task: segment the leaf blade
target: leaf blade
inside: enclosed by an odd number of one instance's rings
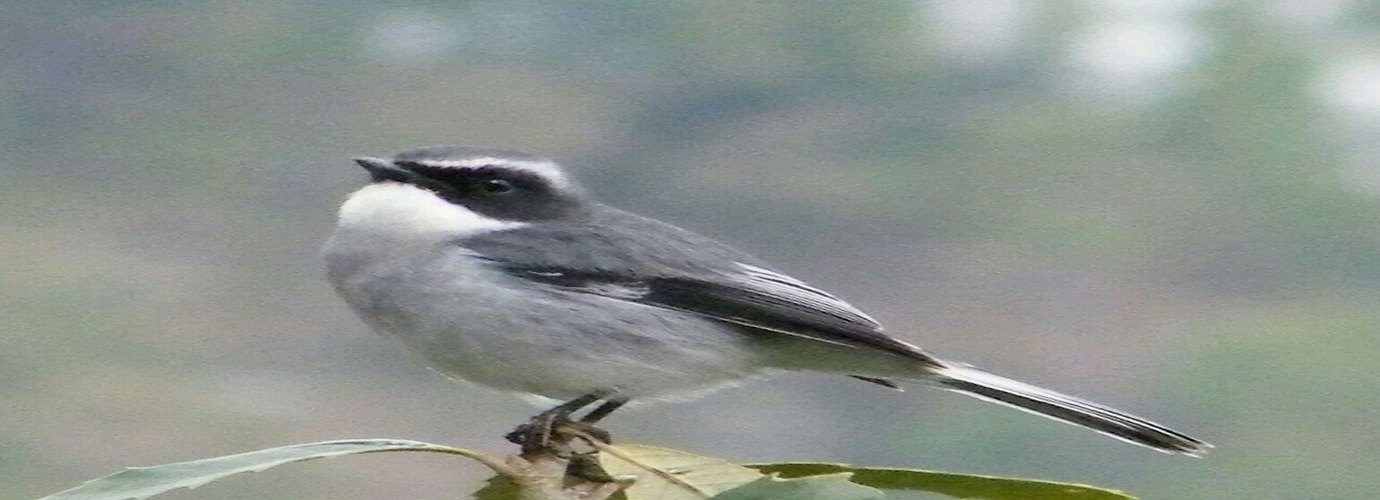
[[[522,487],[509,476],[498,475],[488,479],[480,489],[475,491],[471,496],[472,500],[520,500],[522,493]]]
[[[724,492],[711,498],[711,500],[885,500],[885,492],[850,481],[851,473],[841,473],[817,475],[787,479],[782,479],[773,476],[765,477],[739,487]]]
[[[799,477],[825,474],[852,473],[852,482],[884,490],[921,491],[941,494],[960,499],[1001,500],[1136,500],[1123,492],[1086,485],[1051,481],[941,472],[911,469],[856,467],[847,464],[825,463],[772,463],[746,465],[761,472],[779,474],[783,477]]]
[[[89,481],[79,486],[44,497],[38,500],[139,500],[180,488],[194,488],[231,475],[250,472],[257,472],[285,464],[315,459],[357,454],[402,451],[419,451],[462,455],[479,461],[501,473],[508,469],[501,462],[473,451],[416,441],[393,439],[354,439],[298,444],[218,457],[146,467],[134,467]]]
[[[624,492],[629,499],[648,498],[671,500],[702,500],[765,477],[760,472],[721,459],[703,456],[672,449],[646,445],[630,444],[614,445],[598,444],[600,465],[612,476],[634,476],[638,480]]]

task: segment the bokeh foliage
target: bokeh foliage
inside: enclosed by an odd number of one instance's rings
[[[1103,485],[1163,498],[1349,498],[1374,489],[1380,428],[1373,422],[1380,239],[1375,191],[1374,110],[1335,106],[1328,75],[1378,58],[1376,8],[1355,3],[1189,1],[645,2],[210,2],[0,2],[0,92],[0,277],[0,352],[0,497],[29,498],[121,466],[175,461],[291,442],[380,434],[500,447],[497,436],[530,410],[501,396],[436,380],[349,318],[324,285],[314,253],[340,197],[361,180],[346,158],[436,143],[488,144],[540,151],[575,165],[591,190],[610,202],[725,238],[874,312],[901,335],[947,354],[1162,419],[1220,446],[1207,460],[1173,460],[956,398],[914,390],[904,398],[844,381],[791,377],[671,409],[654,408],[611,422],[616,434],[748,460],[808,459],[1044,477]],[[306,466],[319,481],[267,474],[234,494],[303,498],[435,496],[454,469],[404,463],[405,474],[353,474]],[[1126,84],[1081,62],[1079,48],[1101,30],[1127,25],[1170,26],[1198,41],[1180,65]],[[961,44],[965,34],[1015,39],[989,50]],[[1012,25],[989,33],[974,19],[999,19]],[[187,498],[220,498],[230,493],[212,486]]]

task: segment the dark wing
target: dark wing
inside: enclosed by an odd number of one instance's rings
[[[846,302],[789,276],[770,270],[754,258],[715,241],[650,219],[637,218],[617,224],[550,223],[476,235],[456,242],[509,273],[566,290],[599,295],[691,313],[746,327],[751,331],[776,332],[845,346],[870,348],[930,363],[934,359],[915,347],[884,334],[880,323]]]

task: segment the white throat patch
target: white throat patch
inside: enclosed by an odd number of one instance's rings
[[[411,185],[394,182],[379,182],[368,185],[352,194],[343,204],[339,212],[339,228],[343,230],[392,235],[403,238],[442,234],[448,236],[466,236],[486,232],[520,227],[526,223],[504,221],[485,216],[462,206],[445,201],[430,191]]]

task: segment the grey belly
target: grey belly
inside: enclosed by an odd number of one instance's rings
[[[456,277],[486,270],[466,269],[464,273],[450,273],[444,282],[417,276],[375,276],[365,280],[344,280],[340,292],[361,317],[378,331],[397,338],[441,373],[499,389],[567,399],[596,389],[613,388],[634,399],[697,391],[754,375],[758,362],[752,339],[722,324],[706,319],[596,295],[517,284],[513,287],[474,286],[469,283],[511,278],[499,275]]]

